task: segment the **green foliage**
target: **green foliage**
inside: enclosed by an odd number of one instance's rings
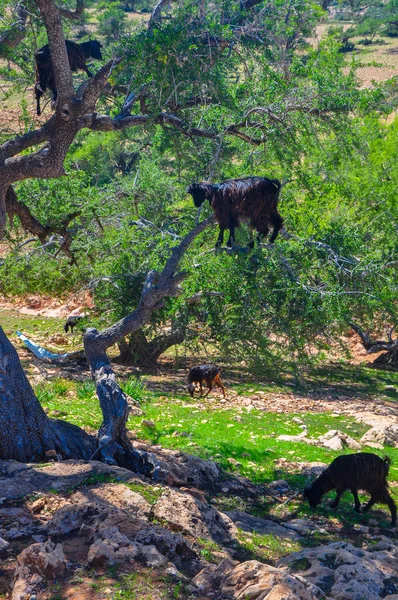
[[[101,2],[99,5],[99,9],[104,11],[98,16],[98,31],[100,35],[104,37],[107,43],[117,40],[127,31],[128,27],[127,17],[125,11],[120,7],[122,6],[120,2]]]

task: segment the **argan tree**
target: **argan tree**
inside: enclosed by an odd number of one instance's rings
[[[75,89],[66,51],[63,22],[79,19],[84,9],[83,0],[78,0],[74,11],[56,5],[54,0],[27,0],[17,3],[6,3],[11,12],[10,27],[0,33],[0,53],[9,58],[24,38],[29,19],[44,24],[51,54],[58,96],[54,112],[43,125],[6,140],[0,148],[0,235],[7,229],[6,217],[18,217],[23,228],[43,241],[56,231],[64,241],[61,249],[74,260],[68,223],[75,217],[72,213],[57,229],[38,220],[27,205],[17,198],[17,184],[23,180],[59,178],[66,176],[64,164],[69,149],[80,132],[113,131],[134,127],[163,128],[191,141],[191,152],[195,152],[197,140],[211,140],[219,152],[230,138],[258,149],[272,147],[274,154],[286,157],[286,166],[296,164],[313,138],[334,129],[343,134],[346,123],[359,105],[372,102],[371,93],[363,99],[350,72],[345,72],[335,53],[327,47],[308,51],[305,61],[301,52],[296,54],[316,21],[318,7],[299,3],[294,11],[282,2],[213,2],[209,8],[202,1],[172,3],[173,18],[162,24],[162,10],[169,2],[159,0],[147,22],[113,48],[115,53],[91,78]],[[103,415],[103,423],[97,436],[90,436],[77,427],[47,417],[35,397],[13,348],[4,332],[0,330],[0,458],[27,461],[40,460],[47,450],[54,450],[64,458],[94,458],[149,471],[148,459],[133,451],[126,434],[127,408],[126,397],[118,385],[107,355],[107,349],[141,328],[161,305],[165,297],[178,295],[186,273],[178,271],[179,263],[190,244],[214,220],[211,216],[198,224],[174,246],[162,269],[148,272],[136,308],[128,315],[104,330],[88,329],[84,336],[85,354],[91,369]],[[113,105],[101,114],[97,109],[105,94],[113,94]]]

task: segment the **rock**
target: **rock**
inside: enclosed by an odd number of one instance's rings
[[[301,538],[300,534],[296,531],[287,527],[282,524],[278,524],[272,521],[253,516],[241,511],[234,510],[226,513],[238,528],[246,532],[255,532],[262,535],[270,535],[284,539],[296,540]]]
[[[307,535],[314,530],[314,523],[307,519],[302,519],[298,518],[296,519],[292,519],[288,522],[283,525],[288,529],[291,529],[297,532],[301,535]]]
[[[147,566],[154,568],[161,567],[168,563],[168,559],[157,550],[155,546],[151,545],[146,545],[141,547],[139,554],[139,557],[142,557]]]
[[[195,588],[201,592],[207,592],[211,590],[215,590],[219,588],[222,580],[227,574],[231,572],[238,562],[234,561],[229,558],[225,558],[217,565],[211,565],[204,568],[193,578],[192,583],[195,587]]]
[[[318,443],[319,442],[315,439],[309,438],[306,437],[306,431],[304,431],[299,435],[279,435],[276,439],[281,441],[298,442],[304,442],[310,445],[317,445]]]
[[[225,543],[232,540],[235,529],[231,520],[226,516],[207,503],[189,494],[168,488],[162,495],[153,508],[153,516],[160,521],[166,521],[169,527],[173,530],[189,534],[196,538],[200,538],[211,539],[219,543]]]
[[[148,420],[144,419],[142,422],[142,425],[148,428],[152,429],[156,428],[156,425],[154,421],[152,420]]]
[[[290,491],[290,487],[286,480],[280,479],[282,480],[276,480],[271,482],[267,485],[267,489],[272,493],[285,494]]]
[[[9,542],[0,537],[0,552],[4,550],[9,546]]]
[[[366,442],[366,445],[375,449],[384,449],[384,447],[381,443],[373,442],[368,442],[370,441]]]
[[[134,559],[138,553],[138,549],[136,545],[131,543],[127,540],[129,543],[120,547],[119,544],[110,539],[98,539],[90,546],[87,558],[88,564],[94,567],[102,567],[115,564]]]
[[[133,491],[123,484],[109,483],[105,483],[94,487],[88,490],[80,490],[71,496],[71,502],[89,502],[107,507],[110,505],[121,509],[132,515],[137,515],[148,517],[151,511],[151,506],[146,499],[138,493]],[[139,486],[146,487],[150,490],[151,486],[141,482]]]
[[[373,427],[362,436],[361,441],[364,444],[368,444],[368,442],[373,442],[386,446],[398,447],[398,424],[394,424],[381,425]]]
[[[9,501],[37,494],[37,489],[42,493],[55,489],[60,491],[81,485],[88,477],[109,476],[121,481],[141,481],[130,470],[96,461],[82,461],[68,460],[49,464],[42,467],[36,464],[31,465],[14,461],[0,461],[0,481],[1,495],[4,501]]]
[[[56,460],[57,458],[57,454],[55,450],[51,449],[45,452],[45,456],[49,459],[53,459]],[[55,414],[54,411],[53,414]]]
[[[293,575],[289,575],[286,571],[253,560],[242,563],[236,566],[224,579],[221,585],[221,590],[224,595],[237,600],[245,600],[249,598],[252,600],[316,600],[317,597],[321,597],[322,593],[320,589]]]
[[[46,505],[46,501],[45,498],[39,498],[38,500],[34,501],[30,507],[32,513],[36,514],[41,512],[45,506]]]
[[[297,553],[293,553],[281,559],[278,566],[299,573],[304,580],[322,589],[325,596],[334,600],[376,600],[380,598],[388,597],[388,593],[395,593],[398,589],[393,587],[398,580],[396,574],[398,559],[398,547],[395,541],[386,538],[386,547],[382,544],[378,549],[374,544],[360,548],[345,542],[335,542],[315,548],[309,548]]]
[[[76,504],[64,506],[56,512],[51,520],[46,524],[45,529],[48,534],[54,536],[63,536],[79,530],[84,523],[87,526],[96,521],[98,517],[106,512],[99,504],[89,503],[82,504]]]
[[[24,549],[21,554],[17,557],[17,566],[15,574],[15,582],[12,594],[12,600],[24,600],[29,597],[34,593],[36,587],[45,579],[51,580],[59,577],[65,574],[67,568],[66,561],[61,544],[54,545],[50,540],[45,543],[41,543],[33,544]]]
[[[165,569],[165,573],[170,577],[178,581],[188,581],[188,578],[179,571],[178,570],[175,566],[176,565],[172,565]]]
[[[361,445],[352,438],[346,434],[338,430],[331,430],[319,438],[319,442],[324,446],[331,449],[336,450],[341,450],[346,446],[352,449],[359,450],[361,449]]]
[[[160,526],[150,524],[141,528],[136,535],[134,541],[138,546],[151,545],[155,546],[159,552],[165,556],[179,567],[189,565],[190,561],[195,560],[197,556],[194,550],[188,541],[181,534],[172,532]]]

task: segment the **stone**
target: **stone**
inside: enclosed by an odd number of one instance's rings
[[[369,442],[375,442],[382,445],[383,447],[386,446],[398,447],[398,424],[394,423],[390,424],[380,425],[373,427],[363,435],[361,439],[361,443],[366,444]]]
[[[105,510],[99,504],[89,503],[90,502],[83,504],[76,504],[64,506],[56,512],[51,520],[46,524],[45,529],[48,534],[55,536],[63,536],[79,530],[83,524],[89,525],[95,521],[100,515],[105,513]]]
[[[323,589],[324,595],[335,600],[375,600],[396,592],[398,588],[394,587],[398,581],[396,576],[398,557],[398,546],[395,540],[387,538],[380,540],[380,546],[372,544],[358,548],[347,542],[335,542],[315,548],[310,548],[290,554],[279,561],[278,566],[300,574],[301,578],[319,588]]]
[[[168,563],[168,559],[158,551],[156,547],[152,545],[145,545],[141,547],[139,553],[139,557],[142,557],[147,566],[154,568],[158,568],[163,566]]]
[[[320,589],[293,575],[288,574],[286,571],[253,560],[242,563],[236,566],[224,579],[221,585],[221,592],[226,596],[238,600],[245,600],[250,598],[250,600],[315,600],[323,595]]]
[[[238,565],[238,562],[226,557],[217,565],[210,565],[201,570],[193,579],[192,583],[199,592],[206,592],[218,589],[223,578],[232,571],[234,567]]]
[[[9,542],[0,537],[0,552],[4,550],[9,546]]]
[[[41,512],[45,506],[46,505],[46,501],[45,498],[42,497],[33,502],[30,507],[32,513],[36,514]]]
[[[231,541],[235,532],[233,524],[229,517],[221,513],[215,508],[207,503],[189,494],[172,489],[166,489],[153,508],[153,516],[161,522],[166,521],[168,525],[172,530],[181,532],[192,535],[195,539],[200,538],[211,539],[219,543],[226,543]]]
[[[12,600],[25,600],[33,595],[37,586],[41,584],[43,580],[52,580],[62,576],[66,573],[67,565],[61,544],[54,545],[50,540],[46,542],[33,544],[24,549],[17,557],[17,565],[15,573],[15,581],[12,596]]]
[[[357,450],[361,450],[361,445],[355,440],[346,434],[338,430],[330,430],[322,436],[320,436],[319,441],[322,445],[328,448],[335,450],[341,450],[346,446],[352,449]]]
[[[264,519],[250,515],[242,511],[234,510],[226,513],[240,530],[247,532],[254,532],[263,535],[270,535],[284,539],[297,540],[301,537],[299,532],[284,525],[276,523],[270,520]]]
[[[285,494],[290,491],[290,487],[286,480],[280,479],[282,480],[276,480],[271,482],[267,485],[267,489],[272,493]]]

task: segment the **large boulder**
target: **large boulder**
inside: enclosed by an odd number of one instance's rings
[[[302,579],[290,574],[283,570],[254,560],[242,563],[238,565],[225,577],[221,587],[221,591],[224,595],[237,600],[316,600],[321,597],[321,591],[315,586]]]
[[[387,446],[398,447],[398,424],[388,424],[386,425],[380,425],[373,427],[364,434],[361,439],[361,444],[366,444],[370,442],[371,444],[375,443],[379,444],[383,446]]]
[[[315,548],[311,548],[292,554],[280,560],[279,566],[287,569],[292,573],[298,574],[305,580],[323,590],[325,596],[334,600],[376,600],[398,591],[397,569],[398,565],[398,545],[388,538],[381,538],[378,544],[374,543],[365,549],[356,547],[349,543],[343,542],[336,542]]]
[[[228,543],[234,538],[235,528],[230,518],[217,510],[210,505],[189,493],[182,492],[172,489],[166,489],[155,505],[153,511],[153,516],[161,522],[165,521],[172,530],[184,533],[189,534],[195,538],[200,538],[211,539],[218,543]]]

